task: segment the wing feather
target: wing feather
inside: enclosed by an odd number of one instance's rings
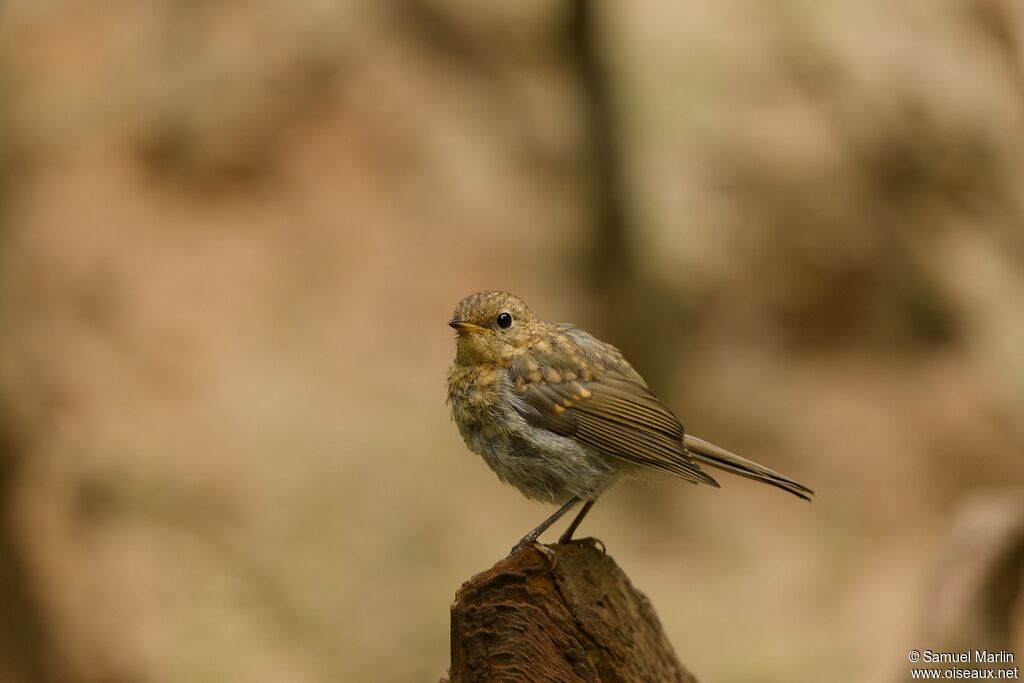
[[[670,472],[687,480],[717,486],[717,482],[703,471],[683,443],[683,428],[673,414],[658,401],[645,386],[631,380],[613,375],[587,382],[573,381],[556,383],[536,382],[524,387],[520,395],[526,408],[522,413],[531,424],[564,436],[571,436],[606,454],[642,466]]]

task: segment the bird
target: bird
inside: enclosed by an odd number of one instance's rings
[[[708,466],[776,487],[808,501],[815,491],[773,470],[685,432],[678,418],[654,395],[643,378],[617,348],[568,323],[551,323],[536,316],[521,298],[505,291],[478,291],[461,300],[447,324],[456,331],[456,354],[447,376],[447,399],[452,417],[469,449],[480,456],[503,482],[515,488],[527,498],[562,505],[514,546],[510,555],[536,543],[541,534],[580,503],[582,507],[558,541],[567,544],[600,495],[621,478],[649,470],[666,472],[693,483],[719,488],[719,483],[702,468]]]

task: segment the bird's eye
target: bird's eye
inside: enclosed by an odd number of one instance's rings
[[[496,322],[499,327],[503,329],[509,328],[512,324],[513,320],[511,315],[507,312],[501,312],[497,317]]]

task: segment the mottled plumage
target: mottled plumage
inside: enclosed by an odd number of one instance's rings
[[[458,332],[456,359],[448,374],[448,398],[454,419],[469,448],[483,458],[505,483],[512,485],[529,498],[566,503],[563,508],[519,543],[529,543],[580,499],[588,503],[561,540],[567,540],[594,500],[620,475],[641,468],[667,471],[694,483],[719,484],[699,467],[703,463],[776,486],[807,499],[813,491],[767,468],[684,433],[681,423],[649,390],[645,382],[616,348],[571,325],[550,323],[537,318],[521,300],[505,292],[478,292],[460,302],[450,323]]]

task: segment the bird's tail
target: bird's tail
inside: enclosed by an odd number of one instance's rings
[[[810,500],[814,493],[811,489],[766,467],[742,457],[696,437],[687,434],[684,438],[685,446],[692,456],[700,462],[725,471],[775,486],[805,500]]]

